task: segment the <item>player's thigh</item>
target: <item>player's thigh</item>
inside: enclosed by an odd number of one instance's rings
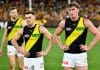
[[[9,62],[11,66],[14,66],[15,64],[16,56],[14,55],[8,55]]]
[[[75,63],[77,67],[84,67],[82,66],[87,67],[88,66],[87,57],[87,53],[79,53],[81,54],[77,54],[75,58]]]
[[[88,68],[87,57],[87,53],[82,53],[77,56],[79,58],[76,58],[76,70],[88,70]]]
[[[17,62],[19,67],[23,67],[24,65],[24,57],[22,56],[18,57],[17,55]]]
[[[74,68],[75,66],[74,57],[73,59],[73,54],[68,53],[64,53],[64,55],[62,65],[63,67]]]
[[[88,70],[88,67],[86,66],[78,66],[77,65],[76,70]]]
[[[24,64],[24,56],[16,50],[17,60],[18,66],[23,66]]]
[[[15,57],[16,52],[14,47],[11,45],[7,45],[7,53],[10,65],[15,65],[15,61],[16,55]]]
[[[8,56],[13,55],[17,54],[16,53],[16,48],[15,50],[14,46],[10,45],[7,45],[7,54]]]
[[[71,67],[64,67],[64,70],[73,70],[73,68]]]
[[[28,58],[24,57],[24,69],[22,70],[30,70],[32,66],[32,65],[33,61],[32,63],[31,58]]]
[[[44,64],[43,57],[40,57],[33,59],[34,64],[33,62],[33,64],[34,70],[44,70]]]

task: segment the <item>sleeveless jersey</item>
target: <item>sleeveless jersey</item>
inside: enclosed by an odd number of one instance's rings
[[[65,43],[68,47],[69,45],[69,50],[63,52],[72,53],[81,53],[86,51],[82,51],[80,48],[81,43],[82,44],[85,45],[86,38],[87,34],[87,29],[84,24],[84,18],[80,17],[77,21],[73,21],[69,18],[66,19],[65,26],[65,34],[66,42]]]
[[[21,20],[23,19],[18,19],[14,22],[10,21],[12,20],[8,21],[7,28],[7,35],[8,41],[8,45],[12,45],[11,42],[12,38],[15,36],[18,31],[18,30],[22,28],[21,24]],[[22,37],[17,41],[19,46],[21,46],[23,42],[23,37]]]
[[[36,53],[41,51],[42,49],[43,33],[42,35],[39,31],[39,27],[41,27],[39,25],[35,25],[35,26],[31,28],[27,26],[25,26],[23,32],[23,36],[25,40],[25,50],[30,53],[30,56],[26,58],[36,58],[37,57]]]

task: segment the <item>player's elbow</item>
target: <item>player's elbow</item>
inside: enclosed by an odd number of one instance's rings
[[[53,36],[53,41],[56,42],[56,41],[59,36],[55,34]]]
[[[53,36],[51,35],[49,38],[50,42],[51,41],[53,40]]]
[[[59,38],[59,35],[55,33],[53,36],[53,37],[55,40],[58,36]]]
[[[53,38],[54,40],[58,35],[54,33]]]
[[[100,31],[96,36],[99,41],[100,39]]]
[[[98,36],[98,37],[100,41],[100,33]]]
[[[13,45],[15,44],[16,40],[14,39],[12,39],[11,42]]]

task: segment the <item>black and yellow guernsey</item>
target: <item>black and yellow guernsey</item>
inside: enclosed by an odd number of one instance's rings
[[[14,22],[10,21],[12,20],[8,21],[7,28],[8,31],[7,32],[8,44],[8,45],[12,45],[11,42],[12,38],[15,36],[18,31],[18,30],[22,28],[21,23],[22,19],[20,18],[18,19]],[[23,37],[22,37],[17,41],[19,46],[21,46],[23,42]]]
[[[26,58],[36,58],[37,57],[36,53],[41,51],[42,49],[42,48],[43,34],[40,33],[39,28],[40,26],[35,24],[34,27],[31,28],[27,26],[25,26],[23,32],[23,36],[25,40],[25,50],[30,53],[30,54],[31,55]]]
[[[68,47],[69,45],[69,50],[63,52],[72,53],[81,53],[86,51],[82,51],[80,48],[81,43],[82,44],[85,45],[86,38],[87,34],[87,29],[84,24],[84,18],[80,17],[77,21],[73,21],[69,18],[66,19],[65,26],[65,36],[66,38],[65,43]]]

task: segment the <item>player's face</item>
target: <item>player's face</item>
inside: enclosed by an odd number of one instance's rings
[[[35,15],[31,14],[26,14],[25,17],[27,25],[33,25],[33,24],[35,20]]]
[[[79,12],[79,9],[74,6],[73,6],[69,8],[68,9],[69,16],[73,18],[74,17],[78,16]]]
[[[16,19],[18,18],[18,13],[17,9],[14,9],[10,11],[10,14],[11,18]]]

